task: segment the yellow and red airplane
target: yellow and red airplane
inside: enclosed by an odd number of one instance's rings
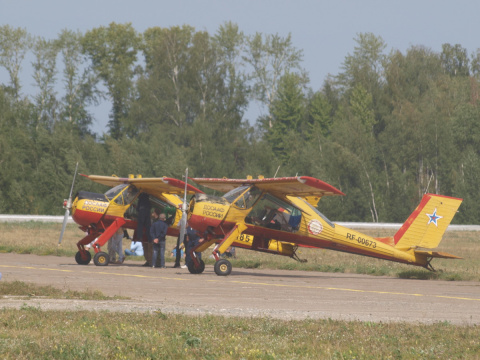
[[[71,190],[69,199],[64,201],[64,208],[66,209],[65,218],[59,241],[61,243],[69,214],[71,210],[72,218],[87,235],[76,244],[79,250],[76,254],[75,258],[78,264],[87,265],[91,260],[91,253],[85,249],[86,245],[97,239],[93,248],[95,252],[94,263],[98,266],[106,266],[109,262],[109,256],[100,249],[119,228],[136,230],[137,226],[135,203],[139,195],[143,192],[148,194],[151,208],[158,208],[167,214],[167,222],[169,226],[167,234],[175,237],[180,234],[179,224],[185,211],[184,201],[180,196],[188,194],[203,193],[202,191],[180,180],[168,177],[154,178],[142,178],[139,174],[136,178],[131,174],[127,179],[114,176],[81,175],[95,182],[111,187],[106,193],[100,194],[83,191],[79,191],[72,202]],[[147,241],[145,233],[143,241]]]
[[[334,223],[321,213],[316,207],[321,197],[325,196],[344,195],[340,190],[316,178],[305,176],[296,177],[245,179],[193,178],[194,183],[225,193],[222,197],[197,194],[191,199],[188,220],[189,225],[204,236],[204,241],[195,248],[194,252],[202,252],[214,244],[213,256],[217,259],[214,268],[217,275],[229,275],[232,269],[231,262],[219,257],[231,246],[287,256],[299,260],[295,252],[299,246],[328,249],[357,254],[408,264],[421,266],[432,271],[431,260],[435,258],[444,258],[457,259],[459,257],[435,250],[444,233],[461,203],[463,199],[426,193],[418,206],[393,237],[376,238]],[[192,261],[189,267],[190,273],[201,273],[204,268],[203,262],[197,259],[192,251]]]

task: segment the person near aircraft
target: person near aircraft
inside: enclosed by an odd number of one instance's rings
[[[123,228],[119,228],[111,238],[109,239],[108,244],[108,251],[110,258],[110,262],[114,264],[123,264],[125,257],[122,250],[122,242],[124,234],[124,230]],[[116,259],[118,254],[118,260]]]
[[[180,244],[180,257],[183,258],[184,258],[184,244],[182,244],[184,243]],[[176,246],[172,249],[171,253],[171,257],[176,258],[177,251],[177,247]]]
[[[230,246],[221,257],[228,258],[236,258],[236,250],[234,246]]]
[[[152,248],[151,241],[150,243],[149,233],[151,225],[151,206],[149,196],[147,193],[143,192],[138,196],[138,202],[136,206],[137,212],[137,227],[134,236],[134,240],[142,243],[144,249],[144,255],[146,262],[143,266],[151,266]]]
[[[151,226],[150,233],[150,238],[152,239],[153,247],[153,251],[151,265],[153,268],[157,267],[156,264],[158,255],[160,254],[160,268],[165,268],[165,249],[166,237],[168,226],[166,222],[166,218],[165,214],[160,212],[160,210],[156,208],[153,213],[154,222]]]
[[[188,226],[187,228],[186,235],[186,239],[185,250],[186,254],[185,263],[188,264],[188,263],[191,259],[191,255],[190,254],[192,249],[198,245],[200,241],[200,237],[197,232],[197,231],[192,228],[192,227]],[[201,252],[195,252],[196,257],[200,260],[201,260]]]
[[[143,256],[144,254],[143,246],[141,242],[137,241],[132,241],[131,244],[130,249],[125,249],[125,255],[132,256]]]

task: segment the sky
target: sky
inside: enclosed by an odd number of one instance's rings
[[[291,33],[293,46],[303,51],[303,68],[309,73],[311,89],[320,90],[328,74],[338,74],[346,56],[353,53],[357,34],[369,32],[381,37],[387,45],[387,52],[398,49],[403,53],[412,46],[421,45],[439,53],[443,43],[460,44],[471,54],[480,49],[480,0],[459,0],[455,1],[437,0],[291,0],[137,0],[133,1],[121,0],[0,0],[0,25],[24,28],[32,35],[52,39],[56,38],[62,29],[78,30],[83,33],[96,27],[107,26],[112,22],[129,23],[140,33],[153,26],[165,27],[189,25],[198,30],[205,30],[214,35],[220,26],[229,20],[237,24],[246,35],[252,35],[258,32],[265,34],[277,34],[284,37]],[[109,104],[104,104],[93,110],[95,118],[93,130],[98,133],[106,132]],[[0,83],[8,82],[8,75],[0,67]],[[26,82],[34,83],[31,79],[22,80],[24,92],[28,93]],[[261,110],[251,109],[250,114]]]

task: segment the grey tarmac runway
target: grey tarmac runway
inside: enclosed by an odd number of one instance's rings
[[[190,274],[187,269],[172,269],[173,263],[167,263],[167,269],[155,269],[142,267],[140,262],[127,261],[122,265],[94,266],[93,261],[88,265],[78,265],[73,258],[16,254],[0,254],[0,271],[3,275],[1,281],[20,281],[43,285],[47,285],[66,290],[100,290],[104,295],[128,297],[128,300],[89,301],[57,299],[4,297],[0,299],[0,308],[31,306],[47,310],[80,310],[132,312],[160,311],[164,313],[180,313],[199,316],[207,314],[227,316],[258,317],[267,317],[291,320],[316,319],[330,319],[352,321],[425,323],[430,324],[441,322],[467,326],[480,324],[480,282],[407,280],[387,277],[378,277],[365,275],[295,271],[233,268],[231,275],[224,277],[216,276],[212,265],[207,265],[204,273],[197,275]]]

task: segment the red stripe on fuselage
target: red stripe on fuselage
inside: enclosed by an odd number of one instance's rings
[[[78,208],[77,208],[72,216],[72,219],[78,224],[83,226],[87,226],[93,223],[95,224],[98,223],[104,214],[100,213],[82,210]]]

